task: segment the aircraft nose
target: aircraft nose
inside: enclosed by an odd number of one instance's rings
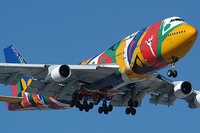
[[[188,38],[192,38],[192,40],[197,38],[198,33],[197,29],[190,25],[189,25],[187,29]]]
[[[197,29],[193,27],[193,26],[186,23],[187,24],[183,24],[172,31],[173,35],[169,36],[163,44],[162,47],[162,57],[165,61],[170,62],[172,58],[173,57],[177,57],[179,59],[183,58],[189,51],[191,49],[195,42],[197,38],[198,33]],[[172,45],[169,45],[170,44]]]

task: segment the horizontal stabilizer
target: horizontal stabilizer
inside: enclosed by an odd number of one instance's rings
[[[7,96],[0,96],[0,101],[12,103],[17,103],[22,101],[23,99],[23,97],[19,97]]]

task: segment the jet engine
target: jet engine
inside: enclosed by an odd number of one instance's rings
[[[49,73],[45,79],[46,82],[50,82],[52,81],[57,82],[61,82],[65,80],[71,76],[71,70],[69,66],[67,65],[59,65],[57,66],[50,66],[49,69]]]
[[[191,83],[187,81],[177,81],[179,82],[174,82],[175,87],[174,88],[174,95],[178,98],[184,98],[190,95],[193,91],[193,89]]]
[[[200,93],[198,94],[194,97],[194,104],[198,107],[200,107]]]

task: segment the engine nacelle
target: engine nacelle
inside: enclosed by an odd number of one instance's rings
[[[198,107],[200,107],[200,93],[198,94],[194,97],[194,104]]]
[[[58,66],[50,66],[49,69],[49,73],[45,79],[46,82],[50,82],[52,81],[57,82],[61,82],[65,80],[71,76],[71,70],[69,66],[67,65],[60,65]]]
[[[174,82],[175,87],[174,88],[174,95],[178,98],[184,98],[190,95],[193,91],[193,89],[191,83],[187,81],[181,81],[177,82]]]

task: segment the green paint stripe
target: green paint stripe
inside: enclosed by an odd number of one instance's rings
[[[157,50],[156,51],[157,57],[158,57],[160,61],[166,61],[163,59],[162,52],[162,45],[163,41],[167,38],[164,37],[162,39],[161,37],[158,41]],[[168,31],[163,35],[162,34],[162,29],[164,28],[163,25],[163,21],[159,29],[158,36],[159,37],[166,36],[176,28],[181,25],[183,24],[178,25],[174,27]],[[169,29],[169,25],[165,25],[168,27]],[[166,27],[165,30],[167,30]]]

